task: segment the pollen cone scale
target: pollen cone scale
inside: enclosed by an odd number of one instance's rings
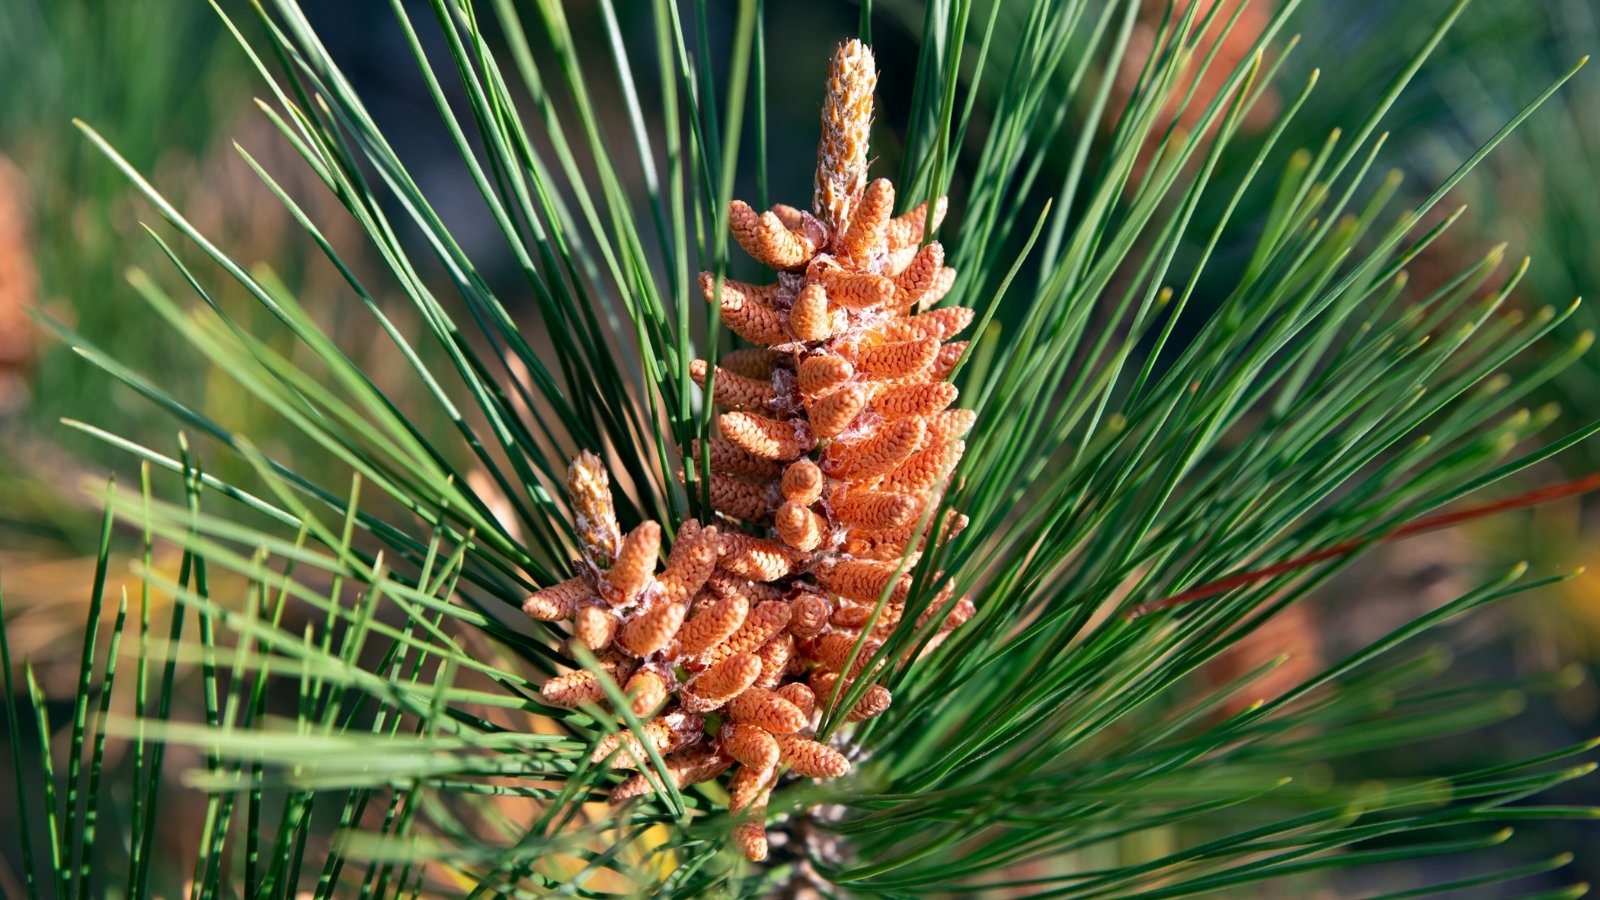
[[[708,444],[714,522],[645,523],[621,533],[599,457],[587,452],[574,461],[568,490],[585,563],[575,577],[534,594],[523,608],[535,619],[572,622],[581,641],[605,654],[603,666],[559,675],[544,692],[551,705],[593,707],[612,695],[629,695],[642,732],[616,731],[593,747],[593,760],[630,768],[651,748],[662,754],[669,779],[679,787],[723,777],[734,799],[731,842],[753,861],[765,857],[765,798],[788,778],[840,778],[853,768],[848,748],[817,740],[833,685],[870,682],[889,664],[878,652],[895,627],[922,627],[924,618],[904,614],[914,591],[909,564],[930,540],[947,538],[955,529],[929,527],[972,420],[948,378],[966,343],[952,340],[974,319],[970,309],[939,305],[956,280],[939,242],[929,240],[946,210],[944,198],[897,213],[896,191],[887,179],[868,180],[868,145],[877,72],[872,51],[854,39],[839,46],[829,68],[811,210],[780,205],[761,212],[738,200],[730,210],[730,234],[753,259],[776,272],[767,285],[732,281],[701,273],[701,289],[730,329],[753,346],[689,368],[702,389],[715,378],[709,401],[721,409]],[[858,722],[891,709],[892,697],[883,685],[869,684],[840,723]],[[612,793],[616,803],[651,794],[647,780],[633,775]],[[684,463],[691,470],[702,456],[697,443]],[[949,586],[931,592],[940,606],[950,597]]]

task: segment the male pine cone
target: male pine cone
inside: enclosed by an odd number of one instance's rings
[[[553,679],[542,690],[547,702],[563,706],[602,702],[608,677],[629,696],[643,733],[620,732],[599,742],[592,756],[619,769],[648,765],[647,742],[665,761],[664,775],[680,788],[733,771],[729,783],[735,842],[752,861],[766,857],[765,815],[768,796],[783,768],[803,777],[836,778],[851,769],[846,755],[814,739],[821,712],[838,686],[864,676],[883,640],[901,623],[929,512],[962,453],[973,413],[950,408],[959,393],[947,380],[966,343],[948,341],[972,321],[971,309],[934,307],[954,284],[940,244],[922,240],[944,215],[945,201],[894,217],[895,191],[886,178],[866,183],[868,137],[877,75],[870,50],[854,39],[840,46],[830,67],[811,213],[780,205],[760,214],[739,200],[730,205],[730,233],[750,256],[777,272],[777,284],[753,285],[701,275],[701,289],[732,331],[758,347],[734,352],[715,367],[697,360],[690,372],[722,409],[710,447],[710,498],[721,519],[717,524],[682,522],[662,572],[655,572],[662,528],[648,521],[621,537],[601,460],[586,451],[569,471],[569,497],[585,559],[583,574],[530,596],[524,612],[543,621],[573,620],[574,639],[598,655],[598,670],[581,669]],[[947,586],[916,624],[941,614],[940,636],[972,616],[970,600],[950,601]],[[858,722],[890,707],[889,690],[872,684],[845,717]],[[617,803],[651,792],[642,772],[623,781],[611,794]],[[964,527],[966,517],[952,514],[939,525],[944,537]],[[704,715],[714,710],[723,724],[709,732]]]

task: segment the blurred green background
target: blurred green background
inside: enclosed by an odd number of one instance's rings
[[[285,183],[348,260],[362,258],[357,233],[336,201],[301,170],[253,105],[254,77],[246,58],[206,4],[163,0],[0,0],[0,460],[0,575],[15,658],[33,657],[49,682],[52,654],[73,668],[99,513],[84,487],[133,473],[127,459],[60,426],[61,417],[79,418],[159,447],[177,445],[173,424],[158,408],[99,376],[36,323],[37,315],[59,320],[131,363],[163,373],[163,388],[228,412],[241,431],[268,445],[274,435],[248,426],[249,403],[179,346],[129,293],[124,272],[137,265],[169,281],[175,296],[190,296],[139,224],[157,216],[71,125],[74,116],[91,123],[217,244],[300,298],[336,335],[347,311],[343,284],[233,150],[237,141]],[[1515,299],[1527,311],[1568,304],[1600,282],[1600,71],[1585,70],[1456,191],[1468,216],[1412,268],[1415,285],[1441,280],[1503,241],[1512,259],[1531,254],[1534,262]],[[1577,58],[1600,47],[1600,5],[1591,0],[1483,0],[1471,8],[1391,116],[1385,163],[1405,173],[1405,190],[1423,194]],[[1492,521],[1376,550],[1320,592],[1317,604],[1276,628],[1263,655],[1303,647],[1308,658],[1333,655],[1448,597],[1479,570],[1517,559],[1600,563],[1600,503],[1572,501],[1508,521]],[[1582,740],[1600,728],[1600,575],[1587,575],[1456,628],[1439,652],[1470,673],[1550,676],[1562,685],[1486,742],[1432,748],[1452,760],[1495,759]],[[1410,52],[1432,25],[1442,4],[1317,0],[1303,4],[1291,31],[1305,36],[1285,69],[1285,85],[1321,66],[1320,87],[1293,127],[1296,146],[1317,147],[1332,126],[1349,123],[1384,86],[1367,73]],[[386,0],[338,0],[306,9],[361,91],[433,197],[474,197],[409,60]],[[767,2],[771,96],[808,98],[774,105],[769,127],[774,198],[804,196],[816,136],[812,89],[832,43],[855,32],[860,7],[845,2]],[[1553,433],[1600,416],[1600,356],[1593,352],[1526,400],[1531,414],[1554,417]],[[914,68],[921,3],[885,1],[874,8],[873,35],[883,70]],[[440,211],[492,279],[497,239],[469,199]],[[1576,852],[1579,878],[1600,879],[1600,829],[1562,823],[1535,839]],[[1356,894],[1386,884],[1444,880],[1457,872],[1368,870],[1337,890]],[[1540,470],[1543,483],[1600,470],[1600,443],[1564,455],[1565,472]],[[885,79],[879,122],[902,122],[912,79]],[[402,377],[392,357],[361,351],[361,335],[350,328],[348,345],[381,382]],[[598,10],[585,1],[566,4],[575,35],[599,40]],[[1600,781],[1586,778],[1549,802],[1600,803]],[[1592,306],[1571,319],[1566,342],[1600,322]],[[900,149],[884,127],[878,164],[898,168]],[[244,316],[259,308],[223,294],[213,299]],[[962,185],[957,175],[952,226],[959,235]],[[1254,41],[1247,18],[1230,40]],[[0,893],[11,894],[12,875],[0,867]],[[602,116],[623,115],[601,92]],[[270,446],[275,455],[293,459],[295,446]],[[967,140],[981,142],[981,114]],[[1439,756],[1414,762],[1425,773]]]

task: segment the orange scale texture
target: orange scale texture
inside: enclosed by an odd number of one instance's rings
[[[870,49],[851,40],[839,47],[830,66],[811,209],[780,205],[764,212],[735,200],[729,210],[730,237],[752,258],[776,273],[770,285],[746,283],[702,273],[698,287],[729,329],[750,344],[714,362],[694,360],[689,373],[720,410],[707,445],[693,444],[683,468],[694,472],[708,455],[715,522],[681,521],[664,566],[659,562],[666,529],[649,521],[625,535],[617,527],[607,472],[598,456],[585,452],[573,462],[567,490],[583,561],[579,576],[533,594],[523,608],[534,619],[572,622],[575,638],[603,656],[597,669],[579,669],[549,680],[541,693],[552,706],[605,705],[607,678],[626,687],[641,733],[617,732],[598,740],[591,757],[626,770],[652,748],[664,756],[666,778],[679,787],[724,778],[734,822],[730,841],[753,861],[766,856],[766,800],[784,777],[837,778],[852,769],[846,745],[818,740],[817,730],[836,689],[874,680],[889,662],[876,654],[895,628],[921,626],[937,614],[939,635],[972,618],[973,605],[946,585],[935,592],[934,608],[913,621],[906,614],[913,566],[931,529],[952,536],[966,520],[954,512],[928,527],[974,420],[949,378],[967,345],[954,339],[974,321],[970,308],[936,307],[955,283],[942,246],[928,238],[946,214],[945,198],[896,214],[896,191],[888,179],[868,180],[868,143],[877,73]],[[842,721],[859,722],[890,709],[893,697],[881,684],[867,684]],[[649,779],[634,774],[614,788],[613,803],[652,794]]]

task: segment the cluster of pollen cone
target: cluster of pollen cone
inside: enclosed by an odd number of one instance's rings
[[[870,51],[850,40],[832,60],[812,212],[781,206],[760,214],[737,200],[730,209],[731,233],[748,254],[777,273],[775,284],[759,285],[701,277],[702,289],[729,328],[756,347],[729,353],[714,370],[697,360],[691,372],[723,410],[708,448],[716,523],[683,522],[658,573],[662,527],[650,520],[622,536],[613,512],[608,477],[598,456],[582,453],[569,470],[569,497],[584,555],[578,576],[530,596],[523,610],[538,620],[572,622],[574,640],[596,654],[600,665],[555,677],[541,691],[552,705],[604,703],[607,677],[627,696],[643,733],[622,730],[598,742],[592,758],[623,770],[649,766],[646,743],[664,758],[664,775],[681,788],[729,774],[730,809],[738,818],[733,838],[750,860],[766,857],[766,800],[781,774],[828,779],[850,771],[849,757],[815,737],[822,711],[839,685],[877,674],[867,666],[889,633],[941,613],[940,636],[972,616],[971,602],[940,592],[916,622],[903,622],[912,565],[930,533],[952,534],[966,523],[959,514],[931,524],[928,513],[962,452],[973,413],[952,409],[958,391],[946,380],[966,344],[946,341],[971,323],[971,309],[935,306],[955,278],[938,243],[922,243],[929,214],[925,203],[896,218],[894,188],[883,178],[867,184],[867,143],[876,73]],[[862,721],[890,707],[890,691],[873,683],[844,717]],[[623,781],[611,794],[617,804],[652,791],[652,781],[640,772]]]

